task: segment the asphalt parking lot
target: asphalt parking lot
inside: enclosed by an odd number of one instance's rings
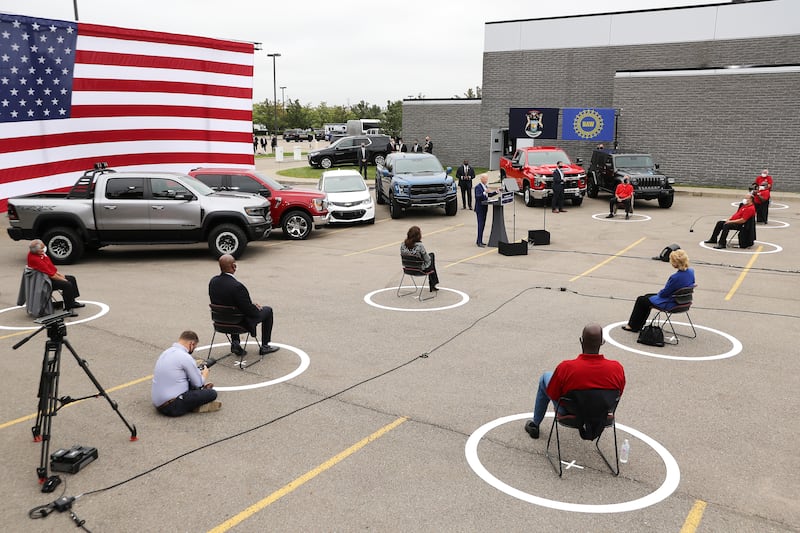
[[[545,224],[553,242],[512,258],[475,245],[475,214],[462,208],[454,218],[439,210],[417,211],[395,221],[381,205],[375,225],[320,229],[304,241],[284,240],[279,229],[266,241],[250,243],[236,274],[257,301],[275,308],[274,341],[283,349],[243,371],[228,357],[212,368],[211,379],[220,390],[221,412],[166,419],[150,405],[150,377],[156,357],[185,329],[197,330],[203,347],[212,339],[206,284],[219,268],[205,246],[107,247],[60,271],[76,275],[86,307],[67,323],[67,339],[139,434],[136,443],[105,399],[91,399],[65,406],[53,420],[51,450],[77,444],[96,447],[100,457],[49,494],[41,494],[36,475],[41,445],[31,439],[46,335],[41,333],[15,351],[10,348],[31,332],[32,321],[15,304],[27,246],[0,235],[0,367],[7,399],[0,408],[0,442],[6,456],[0,521],[5,531],[62,531],[76,528],[67,511],[32,521],[27,512],[62,495],[79,496],[72,509],[90,531],[490,531],[779,532],[800,530],[797,370],[792,333],[800,317],[799,251],[800,196],[776,193],[768,227],[760,226],[754,249],[720,251],[701,245],[716,221],[732,215],[737,196],[706,192],[679,194],[671,210],[640,201],[632,220],[606,220],[607,195],[557,215],[517,202],[504,210],[507,232],[518,241]],[[594,320],[608,329],[604,354],[623,363],[628,383],[618,410],[619,438],[631,441],[630,461],[613,478],[595,451],[574,432],[562,431],[563,453],[571,465],[559,480],[544,455],[548,426],[539,440],[530,440],[522,426],[532,408],[537,377],[563,359],[577,356],[582,326]],[[651,258],[672,242],[687,250],[699,283],[690,313],[699,335],[664,348],[643,347],[621,328],[637,295],[658,290],[674,269]],[[435,252],[443,291],[425,303],[395,296],[401,275],[398,246],[410,225],[420,225],[427,249]],[[91,381],[65,348],[58,396],[82,397],[96,392]]]

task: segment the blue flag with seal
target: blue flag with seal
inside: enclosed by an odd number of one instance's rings
[[[612,141],[614,136],[615,120],[615,110],[611,108],[564,108],[562,112],[562,140]]]

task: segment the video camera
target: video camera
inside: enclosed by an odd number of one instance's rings
[[[211,359],[200,361],[198,364],[198,369],[202,371],[203,370],[211,367],[217,363],[217,360],[213,358],[209,358]]]

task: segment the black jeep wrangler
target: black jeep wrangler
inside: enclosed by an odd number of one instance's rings
[[[590,166],[587,173],[587,195],[591,198],[596,198],[601,190],[614,194],[617,185],[621,183],[623,175],[628,175],[633,186],[635,200],[648,200],[657,199],[660,208],[668,208],[672,206],[674,199],[673,178],[669,178],[658,172],[659,165],[654,163],[651,155],[639,153],[625,153],[607,149],[593,150]]]

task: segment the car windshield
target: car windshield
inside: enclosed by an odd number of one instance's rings
[[[432,157],[428,157],[424,158],[420,158],[398,159],[394,161],[394,172],[397,174],[412,174],[428,172],[443,172],[443,169],[437,158]]]
[[[203,196],[207,196],[216,192],[210,187],[204,183],[197,179],[191,176],[186,175],[180,177],[185,180],[187,184],[195,190],[198,194]]]
[[[528,166],[555,165],[559,161],[565,164],[572,164],[566,153],[561,150],[549,150],[547,151],[532,151],[528,152]]]
[[[290,186],[284,185],[278,182],[274,179],[263,174],[258,172],[252,173],[259,178],[262,182],[266,184],[271,188],[277,190],[287,190],[292,188]]]
[[[647,155],[626,155],[624,156],[617,156],[615,159],[616,166],[620,168],[653,168],[654,165],[651,157]]]
[[[323,185],[324,192],[334,193],[337,192],[351,192],[367,190],[366,184],[360,175],[347,175],[345,176],[329,176],[324,178]]]

